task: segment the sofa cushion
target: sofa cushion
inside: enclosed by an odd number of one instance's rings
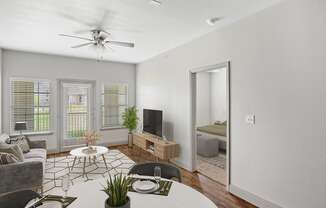
[[[30,149],[28,141],[26,137],[24,136],[17,136],[19,137],[10,138],[9,140],[9,144],[15,144],[20,145],[18,146],[22,149],[23,153],[26,153],[30,151]]]
[[[24,160],[24,156],[22,151],[18,145],[14,144],[12,144],[0,143],[0,152],[3,152],[12,154],[20,161],[18,162],[23,162]]]
[[[18,162],[18,158],[14,156],[14,155],[10,153],[0,152],[0,165],[5,165],[14,163]]]
[[[41,158],[45,160],[46,160],[46,150],[44,149],[38,148],[34,148],[36,149],[30,149],[30,151],[29,152],[24,154],[24,157],[25,159],[30,158]]]

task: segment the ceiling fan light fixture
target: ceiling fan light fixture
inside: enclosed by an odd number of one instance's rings
[[[158,7],[162,5],[162,1],[160,0],[150,0],[149,3],[154,6]]]
[[[108,40],[108,35],[109,37],[110,33],[104,30],[100,29],[96,29],[92,30],[89,30],[91,37],[91,38],[82,37],[73,35],[59,34],[61,36],[78,39],[85,40],[88,42],[77,45],[72,46],[71,48],[75,48],[73,49],[84,47],[86,46],[95,48],[96,52],[97,61],[99,61],[103,60],[104,53],[106,48],[108,48],[114,51],[110,46],[110,45],[114,45],[122,47],[133,48],[135,47],[135,44],[131,42],[127,42],[119,41]]]
[[[221,17],[214,17],[207,19],[206,22],[208,25],[213,26],[219,21],[223,18]]]

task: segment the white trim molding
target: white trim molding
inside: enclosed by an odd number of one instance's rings
[[[193,171],[197,170],[196,164],[197,156],[197,152],[196,119],[197,121],[196,114],[196,102],[197,92],[196,87],[197,73],[204,72],[208,72],[214,70],[226,69],[226,97],[227,127],[227,136],[226,134],[227,142],[226,141],[227,149],[227,154],[226,160],[227,158],[226,169],[226,190],[229,191],[229,186],[231,183],[231,145],[230,147],[231,141],[231,134],[230,129],[232,125],[231,122],[231,89],[230,82],[231,84],[230,71],[231,62],[227,61],[217,64],[213,65],[209,65],[197,68],[190,69],[190,94],[191,92],[190,101],[190,127],[191,143],[192,147],[191,149],[192,165],[191,170]]]
[[[229,186],[229,192],[243,199],[256,206],[260,208],[282,208],[282,207],[278,205],[264,199],[260,197],[242,189],[238,187],[231,184]]]
[[[28,77],[19,77],[13,76],[15,77],[10,77],[7,83],[8,84],[9,94],[9,128],[8,133],[9,131],[10,136],[20,135],[16,130],[15,132],[14,127],[12,121],[13,117],[13,95],[12,82],[16,81],[37,82],[47,82],[49,85],[49,106],[47,106],[49,109],[49,114],[48,112],[49,118],[49,127],[50,128],[45,131],[32,131],[24,132],[23,135],[31,135],[29,136],[38,135],[48,135],[52,134],[54,127],[54,117],[53,110],[54,106],[53,91],[52,87],[53,87],[52,81],[49,79],[38,78]]]

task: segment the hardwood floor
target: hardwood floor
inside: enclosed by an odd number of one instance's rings
[[[214,181],[205,176],[204,176],[199,173],[193,173],[188,171],[184,169],[181,169],[182,178],[182,182],[187,185],[192,187],[205,195],[209,198],[220,208],[254,208],[256,207],[243,200],[237,197],[232,195],[225,190],[225,186]],[[149,153],[137,147],[130,148],[126,145],[122,145],[120,146],[110,147],[110,149],[117,149],[129,157],[129,158],[138,163],[140,162],[155,161],[155,157]]]

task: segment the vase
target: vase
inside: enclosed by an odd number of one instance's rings
[[[133,146],[133,135],[134,134],[130,133],[128,135],[128,147],[132,148]]]
[[[130,199],[127,195],[127,203],[121,206],[117,207],[113,207],[108,204],[108,199],[105,200],[105,208],[130,208]]]

